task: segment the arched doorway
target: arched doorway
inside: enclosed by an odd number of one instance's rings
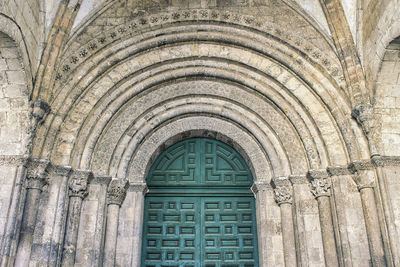
[[[149,267],[173,266],[214,267],[243,267],[258,266],[257,239],[255,204],[254,198],[250,190],[253,180],[250,170],[242,157],[231,147],[219,141],[205,138],[192,138],[177,143],[170,147],[159,156],[151,168],[147,180],[149,191],[145,200],[142,252],[142,266]]]

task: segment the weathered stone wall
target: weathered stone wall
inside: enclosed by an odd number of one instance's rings
[[[11,225],[16,216],[15,211],[16,199],[19,183],[21,183],[21,175],[23,172],[23,158],[27,152],[27,142],[29,135],[29,119],[28,88],[25,77],[25,73],[22,64],[22,59],[16,43],[6,35],[0,32],[0,185],[0,243],[2,247],[11,245],[7,237],[13,234]]]
[[[43,48],[44,40],[44,31],[45,27],[43,19],[44,17],[44,12],[41,5],[45,5],[41,1],[33,0],[5,0],[0,3],[0,12],[10,17],[17,23],[21,30],[23,35],[25,45],[27,46],[27,50],[29,55],[31,65],[25,67],[31,67],[33,73],[36,73],[39,64],[41,53]]]
[[[387,47],[378,76],[374,97],[376,117],[378,125],[377,125],[379,137],[382,143],[382,154],[389,156],[400,156],[400,38],[397,38]]]

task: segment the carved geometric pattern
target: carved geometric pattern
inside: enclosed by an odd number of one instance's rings
[[[220,185],[251,186],[253,179],[251,173],[248,169],[244,159],[232,148],[216,140],[201,138],[191,138],[178,143],[170,147],[159,156],[149,173],[148,182],[148,186],[172,186],[183,185],[187,186]]]
[[[252,266],[258,266],[255,208],[254,198],[248,197],[146,197],[145,207],[142,266],[148,267],[175,266],[191,266],[195,267],[210,266],[235,266],[239,267]]]

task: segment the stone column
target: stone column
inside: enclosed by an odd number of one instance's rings
[[[113,179],[110,183],[107,189],[107,219],[105,236],[105,240],[103,260],[103,267],[111,266],[109,267],[115,266],[116,247],[117,241],[118,228],[120,208],[126,196],[126,192],[129,187],[129,182],[125,179]]]
[[[28,266],[31,252],[31,248],[33,240],[33,234],[36,222],[39,201],[41,192],[44,185],[47,184],[47,168],[49,164],[49,160],[35,159],[31,159],[28,161],[26,183],[26,195],[20,231],[19,241],[18,243],[15,262],[15,266]]]
[[[61,266],[73,266],[74,264],[78,231],[80,219],[81,208],[83,199],[87,196],[87,188],[88,184],[93,177],[93,175],[90,171],[80,170],[74,170],[72,173],[68,183],[69,189],[69,202],[67,218],[65,234],[63,252]]]
[[[293,189],[291,183],[288,178],[284,177],[278,177],[272,179],[271,183],[274,189],[274,193],[275,199],[280,208],[281,216],[282,234],[283,238],[284,254],[285,266],[293,266],[293,267],[297,266],[295,240],[293,218],[292,210],[293,194]]]
[[[373,266],[387,266],[385,258],[382,236],[375,197],[374,189],[375,185],[375,172],[373,166],[370,161],[355,161],[349,165],[349,169],[354,173],[353,179],[357,185],[360,195],[363,207],[364,217],[367,233],[372,263]]]
[[[334,232],[333,224],[333,220],[331,210],[330,199],[331,191],[330,193],[331,184],[328,178],[328,172],[324,169],[319,170],[311,170],[307,173],[307,177],[311,183],[312,190],[311,190],[318,202],[319,215],[322,235],[324,253],[326,266],[339,266],[336,243]]]

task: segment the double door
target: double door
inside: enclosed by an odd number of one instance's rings
[[[147,195],[145,202],[142,254],[142,267],[184,267],[258,267],[257,240],[254,198],[250,195],[237,197],[231,196],[175,196],[171,195],[155,196]]]

